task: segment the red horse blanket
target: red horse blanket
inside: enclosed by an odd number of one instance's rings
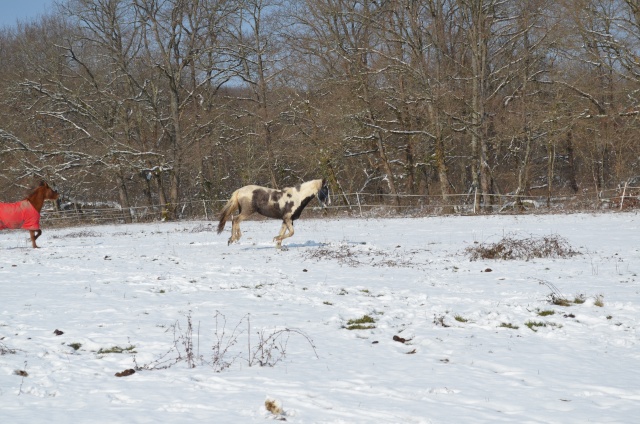
[[[5,229],[14,229],[39,230],[40,213],[33,207],[27,199],[14,203],[0,203],[0,230]]]

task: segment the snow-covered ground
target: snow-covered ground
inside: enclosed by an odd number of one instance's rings
[[[28,232],[0,232],[0,423],[147,423],[168,422],[247,423],[278,419],[296,423],[633,423],[640,417],[640,217],[632,213],[560,215],[447,217],[380,219],[304,219],[296,221],[296,233],[279,252],[271,241],[281,224],[272,220],[243,222],[241,243],[227,247],[230,225],[218,236],[213,222],[188,222],[45,229],[37,250],[27,247]],[[562,238],[580,254],[569,258],[470,261],[466,248],[501,241],[504,237],[529,239],[548,236]],[[553,305],[552,298],[571,300],[570,306]],[[281,413],[268,412],[266,403],[280,405]]]

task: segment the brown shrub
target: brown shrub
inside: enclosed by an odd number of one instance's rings
[[[470,260],[487,259],[520,260],[530,260],[536,258],[565,258],[573,256],[579,253],[573,250],[567,241],[563,238],[557,235],[537,237],[532,236],[524,239],[518,239],[512,236],[507,236],[498,242],[489,244],[482,243],[466,248],[465,252],[470,255]]]

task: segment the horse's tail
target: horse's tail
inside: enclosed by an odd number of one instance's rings
[[[238,209],[239,205],[237,197],[238,197],[238,191],[235,191],[220,213],[219,218],[219,222],[217,232],[219,235],[223,231],[228,218],[232,215],[234,211]]]

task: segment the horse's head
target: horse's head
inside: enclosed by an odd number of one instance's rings
[[[33,206],[39,213],[43,206],[45,200],[55,200],[59,198],[59,193],[55,190],[50,187],[45,181],[41,181],[39,185],[31,191],[29,195],[26,198]]]
[[[329,188],[328,183],[326,179],[323,179],[322,182],[321,188],[319,189],[317,193],[317,197],[322,206],[325,207],[331,204],[329,193]]]
[[[54,200],[58,199],[59,195],[58,191],[55,190],[48,185],[45,181],[41,181],[39,186],[38,188],[43,191],[45,200]]]

